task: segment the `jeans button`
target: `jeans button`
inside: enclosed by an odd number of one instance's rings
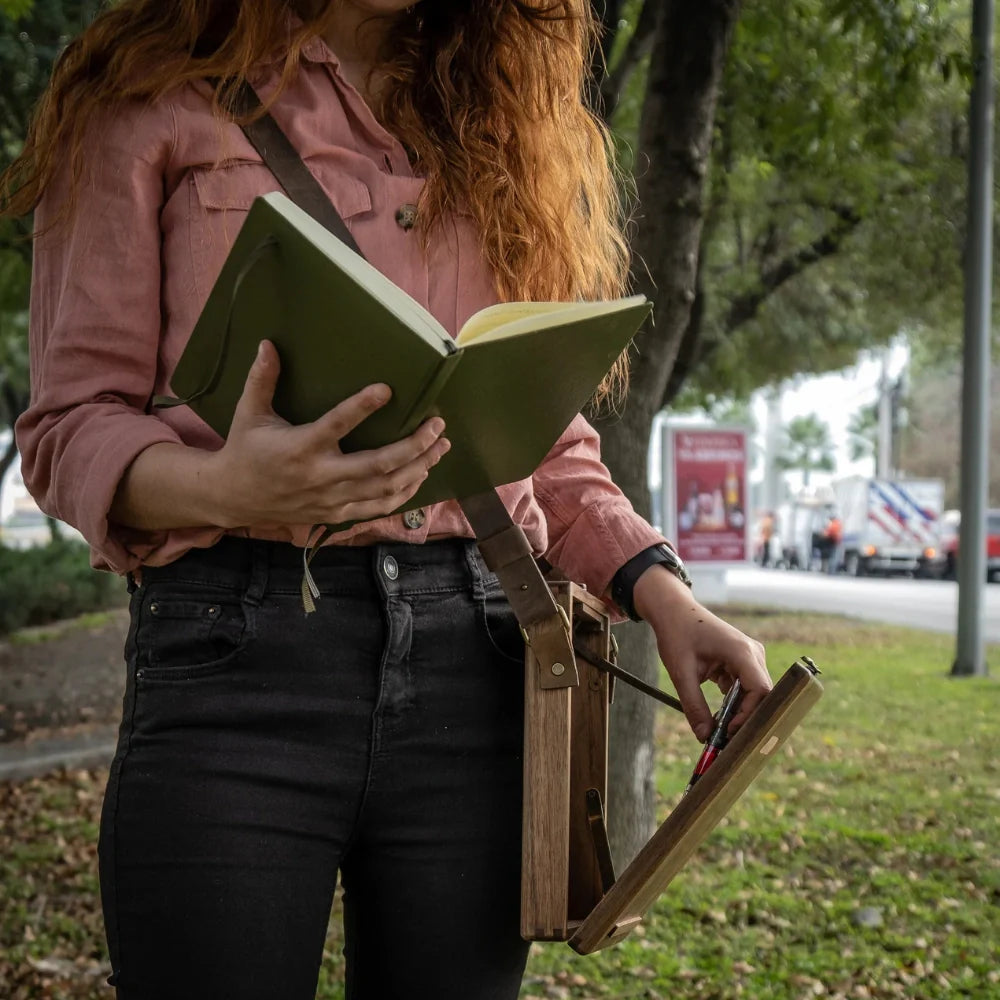
[[[426,516],[425,511],[421,508],[406,511],[403,515],[403,521],[406,528],[413,530],[421,528],[426,520]]]
[[[382,568],[385,575],[389,580],[396,580],[399,575],[399,569],[397,561],[391,556],[386,556],[383,561]]]

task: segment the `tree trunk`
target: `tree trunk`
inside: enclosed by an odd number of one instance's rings
[[[704,215],[703,201],[717,96],[730,36],[739,12],[739,0],[703,0],[696,4],[673,0],[659,0],[650,72],[640,126],[639,160],[648,164],[637,179],[641,215],[635,248],[637,288],[656,302],[655,326],[639,335],[629,400],[620,418],[600,422],[605,460],[615,479],[639,512],[648,517],[650,508],[646,472],[646,459],[652,419],[658,408],[694,301],[699,247]],[[609,812],[613,850],[620,866],[628,862],[649,836],[654,822],[653,769],[654,702],[618,684],[612,713]],[[658,676],[658,663],[651,630],[628,625],[618,629],[622,664],[653,683]]]
[[[46,520],[49,531],[49,538],[50,544],[57,544],[63,540],[63,536],[59,521],[49,515],[46,515]]]

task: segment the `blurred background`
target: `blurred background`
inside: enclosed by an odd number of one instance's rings
[[[625,944],[585,959],[557,944],[534,947],[524,998],[669,997],[679,1000],[1000,997],[1000,739],[997,728],[1000,613],[1000,577],[1000,441],[993,313],[967,309],[970,281],[990,292],[993,261],[972,251],[996,228],[991,200],[970,202],[970,176],[992,196],[992,148],[973,127],[992,108],[992,2],[949,0],[594,0],[602,30],[588,99],[613,132],[635,261],[634,285],[655,302],[655,324],[636,338],[630,395],[614,413],[595,413],[607,464],[636,507],[673,538],[692,569],[701,599],[768,646],[772,674],[805,652],[819,661],[828,693],[802,727]],[[2,218],[0,230],[0,999],[110,997],[96,883],[96,828],[124,681],[120,654],[127,623],[123,582],[92,570],[78,533],[42,514],[24,490],[11,428],[29,399],[27,340],[32,220]],[[621,869],[679,797],[698,749],[681,721],[657,713],[652,702],[622,689],[613,705],[609,813],[615,858]],[[0,169],[16,157],[55,58],[104,6],[94,0],[0,0]],[[645,629],[619,627],[623,663],[650,680],[668,683]],[[961,465],[977,462],[976,580],[963,580],[962,513],[972,499]],[[343,997],[342,940],[334,918],[318,996]],[[974,669],[955,671],[961,588],[973,630]],[[962,436],[962,411],[977,386],[989,389]],[[980,338],[972,367],[962,353],[971,336]],[[980,115],[970,115],[970,93],[978,80]]]

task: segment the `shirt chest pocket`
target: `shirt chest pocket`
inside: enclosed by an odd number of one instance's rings
[[[199,292],[203,299],[211,288],[255,198],[282,189],[270,170],[261,162],[241,161],[214,168],[194,170],[191,174],[191,256]],[[325,190],[344,221],[371,211],[372,201],[368,186],[362,181],[347,174],[339,174],[334,189],[328,185]]]

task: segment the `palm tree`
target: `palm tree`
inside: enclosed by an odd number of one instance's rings
[[[850,457],[852,461],[858,461],[865,458],[872,458],[877,454],[878,440],[878,406],[876,402],[862,407],[851,416],[847,429],[849,437],[848,442]]]
[[[793,418],[784,428],[785,440],[782,453],[777,457],[777,464],[781,469],[800,469],[803,474],[803,485],[808,486],[811,471],[832,471],[835,467],[833,448],[828,425],[815,414]]]

